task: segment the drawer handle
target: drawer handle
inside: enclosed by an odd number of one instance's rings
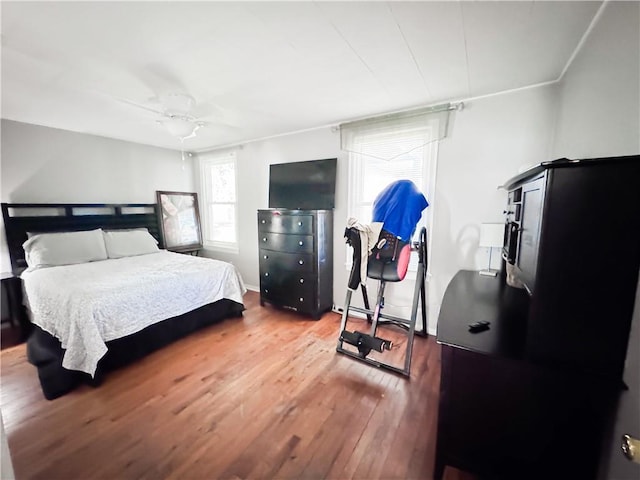
[[[298,226],[302,226],[302,222],[300,220],[298,223]]]
[[[302,278],[300,278],[299,281],[300,284],[303,284],[304,283],[304,279]]]
[[[300,302],[303,302],[304,300],[303,296],[302,298],[301,296],[299,299]]]
[[[267,272],[263,275],[266,277],[270,276],[269,275],[269,273]]]
[[[263,290],[266,292],[264,293],[269,293],[269,290],[267,289]]]
[[[304,261],[303,260],[299,260],[299,265],[303,265],[304,263]]]
[[[298,242],[299,246],[303,246],[304,244],[304,242],[302,241],[300,241]]]
[[[262,241],[265,242],[267,241],[267,238],[265,237],[263,237]]]
[[[264,255],[263,258],[264,259],[268,259],[269,258],[268,255]]]
[[[263,224],[267,223],[266,222],[264,219],[260,222]]]

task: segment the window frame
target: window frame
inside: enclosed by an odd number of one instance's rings
[[[430,248],[433,229],[435,193],[439,140],[434,140],[421,146],[423,158],[421,177],[421,181],[417,182],[415,178],[410,178],[423,193],[430,205],[424,212],[416,227],[416,231],[411,241],[418,241],[418,236],[422,226],[427,227],[427,242]],[[356,152],[349,152],[348,182],[349,186],[348,201],[348,217],[354,217],[362,223],[369,223],[371,219],[362,219],[355,217],[365,203],[361,201],[363,196],[362,185],[364,181],[363,164],[370,157]],[[411,259],[408,270],[408,277],[414,277],[417,271],[418,261],[417,252],[413,251],[411,255]],[[350,271],[352,264],[352,251],[346,248],[346,268]],[[430,278],[431,249],[427,248],[427,274]],[[392,158],[389,162],[395,162]]]
[[[199,156],[200,187],[201,193],[200,197],[203,228],[203,244],[205,248],[231,253],[239,253],[238,210],[238,165],[236,152],[212,152],[200,155]],[[207,175],[211,173],[209,170],[213,165],[232,164],[234,172],[235,197],[233,202],[223,202],[215,201],[211,198],[212,194],[208,187]],[[208,236],[212,222],[209,205],[233,205],[234,211],[234,221],[235,241],[218,241],[209,239]]]

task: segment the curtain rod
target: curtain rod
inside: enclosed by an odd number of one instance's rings
[[[392,112],[378,116],[370,117],[364,117],[359,120],[351,120],[340,123],[334,123],[307,128],[278,134],[255,138],[244,141],[238,142],[212,147],[204,147],[193,151],[199,155],[205,153],[226,149],[235,148],[241,148],[245,145],[256,142],[269,140],[282,137],[328,128],[334,133],[339,131],[340,127],[360,121],[370,119],[385,118],[392,115],[396,115],[402,113],[406,113],[424,109],[433,109],[447,107],[448,111],[455,110],[462,111],[464,108],[464,101],[474,100],[475,98],[460,100],[453,102],[427,107],[423,107],[416,109]],[[430,113],[437,113],[437,111],[433,111]]]
[[[365,122],[374,122],[397,118],[409,118],[415,116],[454,110],[461,111],[464,109],[464,102],[459,102],[455,103],[447,103],[426,107],[409,110],[405,110],[363,118],[338,124],[338,128],[340,128]]]

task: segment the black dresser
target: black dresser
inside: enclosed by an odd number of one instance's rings
[[[461,271],[451,281],[445,293],[439,317],[437,339],[442,346],[442,369],[435,479],[440,479],[447,464],[490,478],[549,479],[596,479],[602,466],[600,454],[608,437],[616,401],[624,387],[624,368],[632,320],[640,262],[640,156],[575,160],[562,159],[540,164],[505,182],[508,195],[502,274],[496,278],[482,277],[477,272]],[[489,320],[491,329],[475,334],[468,331],[468,323]],[[510,284],[522,283],[524,290],[507,285],[505,272],[508,268]]]
[[[484,277],[473,271],[459,271],[447,287],[439,316],[437,340],[441,345],[441,380],[434,480],[441,480],[447,465],[471,472],[487,479],[552,480],[596,480],[601,464],[600,454],[605,445],[620,385],[608,382],[605,378],[576,369],[561,368],[535,362],[527,353],[527,321],[530,299],[525,291],[507,286],[501,277]],[[477,321],[490,321],[490,329],[479,333],[470,333],[467,325]]]
[[[310,315],[313,319],[319,319],[324,312],[330,310],[333,304],[333,210],[299,210],[269,209],[258,211],[259,260],[260,264],[260,302],[262,306],[267,302],[273,305]]]

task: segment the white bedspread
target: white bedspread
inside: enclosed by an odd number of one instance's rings
[[[206,258],[161,251],[151,254],[72,265],[53,267],[23,272],[25,295],[34,323],[60,340],[66,351],[63,360],[63,367],[88,373],[94,376],[98,362],[107,351],[106,342],[135,333],[154,323],[171,318],[224,298],[242,303],[242,297],[246,290],[239,274],[232,264]]]

